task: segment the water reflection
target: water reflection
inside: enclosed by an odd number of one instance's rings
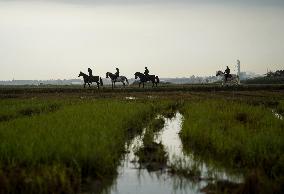
[[[277,119],[283,120],[283,116],[275,111],[276,110],[272,110],[272,112]]]
[[[131,96],[125,97],[126,100],[134,100],[138,98]]]
[[[173,194],[199,193],[199,191],[202,187],[207,186],[205,182],[194,183],[187,180],[178,176],[172,176],[166,172],[159,171],[157,172],[149,172],[145,169],[128,169],[120,174],[116,182],[109,191],[105,192],[106,193],[124,194],[129,193],[140,193],[142,194],[149,193],[158,194],[156,193],[170,194],[175,193]]]
[[[164,119],[166,120],[164,128],[155,137],[155,142],[160,142],[164,145],[169,156],[168,167],[174,164],[184,168],[190,168],[194,167],[201,171],[200,178],[196,181],[170,173],[170,168],[163,169],[154,172],[150,172],[145,169],[141,169],[137,161],[138,160],[134,153],[139,148],[143,145],[143,136],[145,133],[145,129],[141,135],[136,137],[125,147],[128,151],[118,170],[119,174],[117,178],[112,186],[103,191],[103,194],[128,194],[132,193],[143,194],[147,193],[178,194],[183,194],[187,193],[194,194],[202,193],[200,190],[208,184],[208,182],[216,180],[228,180],[240,183],[241,179],[239,176],[233,176],[226,173],[225,170],[216,169],[207,165],[206,163],[196,160],[193,155],[186,155],[183,153],[182,144],[178,134],[181,128],[182,120],[182,115],[178,112],[173,119]]]

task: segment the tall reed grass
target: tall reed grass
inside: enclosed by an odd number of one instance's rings
[[[94,100],[94,101],[77,104],[70,106],[65,106],[56,111],[45,114],[40,114],[28,117],[23,117],[0,123],[0,193],[3,192],[21,193],[21,191],[48,193],[60,192],[61,188],[65,188],[66,193],[78,192],[82,180],[86,177],[91,176],[98,179],[102,179],[114,175],[122,153],[123,153],[125,141],[127,140],[129,131],[134,131],[140,129],[146,122],[152,118],[155,113],[153,104],[149,103],[130,102],[114,100]]]
[[[284,121],[277,118],[270,109],[264,106],[255,106],[240,102],[227,101],[222,99],[218,100],[213,100],[197,101],[187,103],[183,109],[184,119],[181,133],[180,135],[186,150],[191,150],[200,155],[205,155],[220,161],[227,166],[246,169],[259,169],[271,180],[275,182],[283,180],[284,174]]]

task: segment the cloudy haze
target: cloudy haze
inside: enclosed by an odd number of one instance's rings
[[[194,75],[213,75],[217,69],[224,69],[227,64],[233,69],[237,59],[241,61],[243,71],[251,71],[262,74],[269,70],[283,69],[284,63],[284,1],[278,0],[225,1],[221,0],[210,1],[178,0],[93,0],[50,0],[32,1],[0,0],[0,80],[23,79],[42,79],[75,78],[80,70],[87,72],[87,68],[91,67],[96,75],[104,75],[106,71],[115,71],[115,67],[119,67],[122,74],[133,78],[134,71],[143,71],[146,64],[152,73],[158,74],[162,77],[180,77]]]

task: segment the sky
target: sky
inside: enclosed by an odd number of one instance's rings
[[[241,0],[237,1],[223,0],[0,0],[0,80],[25,79],[68,79],[77,78],[79,71],[87,72],[88,67],[93,68],[93,75],[99,75],[104,77],[106,72],[115,72],[115,67],[119,68],[121,74],[131,78],[136,71],[144,72],[144,67],[147,66],[151,74],[156,74],[162,77],[188,77],[192,75],[205,76],[215,75],[216,70],[224,70],[227,65],[235,72],[237,59],[241,60],[241,70],[263,74],[268,70],[284,69],[284,0]]]

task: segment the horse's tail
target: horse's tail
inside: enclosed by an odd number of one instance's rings
[[[127,83],[128,86],[129,84],[129,82],[127,78],[125,76],[125,79]]]
[[[160,80],[158,76],[154,77],[156,78],[156,83],[160,83]]]
[[[101,76],[100,79],[100,85],[103,86],[103,82]]]

